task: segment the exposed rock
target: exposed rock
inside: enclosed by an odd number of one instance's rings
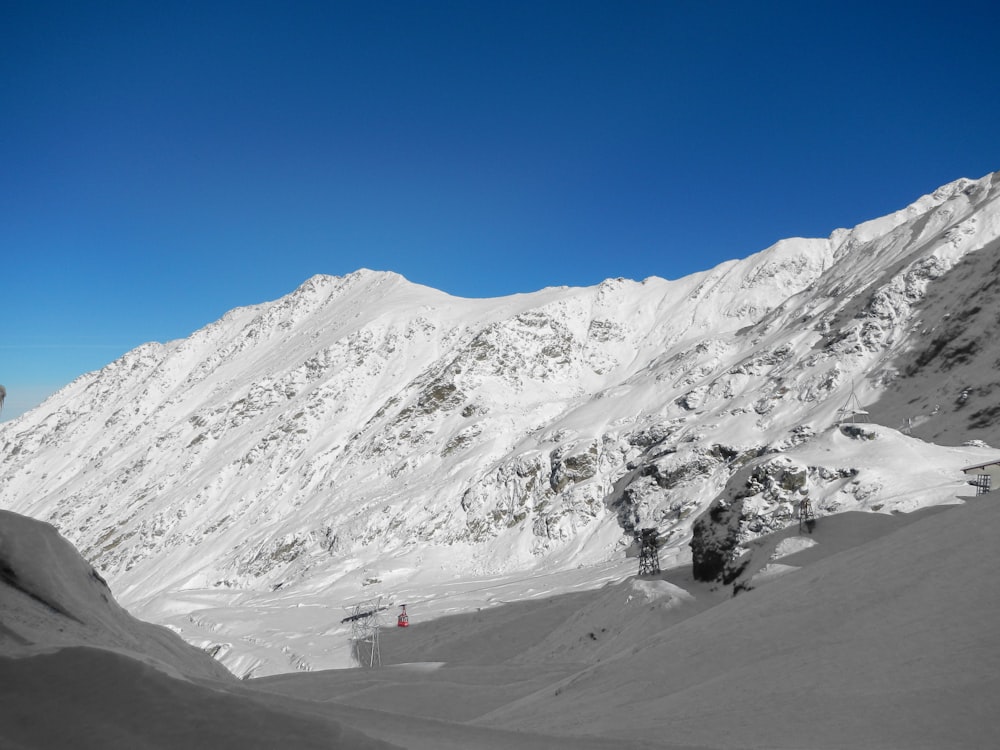
[[[594,441],[585,446],[575,445],[567,445],[553,451],[550,455],[550,463],[551,467],[550,484],[554,492],[559,493],[568,486],[594,477],[598,467],[598,443]]]

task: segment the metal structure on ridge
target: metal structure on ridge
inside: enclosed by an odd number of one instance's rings
[[[838,423],[842,424],[844,423],[867,422],[869,413],[867,410],[863,409],[857,396],[852,381],[851,392],[846,404],[838,410]]]
[[[388,605],[382,605],[383,596],[373,598],[344,607],[350,614],[341,620],[341,624],[350,623],[351,629],[352,652],[359,665],[364,666],[366,662],[369,667],[381,666],[381,660],[379,640],[381,623],[380,618],[380,613],[388,609]]]
[[[974,477],[971,483],[976,489],[976,496],[987,494],[993,491],[994,479],[998,480],[996,484],[1000,484],[1000,461],[991,461],[985,463],[969,466],[962,469],[963,473]]]
[[[643,528],[636,533],[636,540],[639,545],[639,576],[652,575],[660,573],[660,568],[658,556],[658,532],[656,528]]]
[[[798,507],[798,516],[799,520],[798,527],[799,532],[805,530],[811,534],[815,526],[816,520],[815,514],[808,496],[804,496],[799,502]]]

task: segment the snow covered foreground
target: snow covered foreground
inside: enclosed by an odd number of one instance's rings
[[[366,750],[388,747],[325,718],[316,718],[241,689],[241,683],[208,654],[189,645],[168,629],[136,620],[117,604],[103,579],[52,526],[6,511],[0,511],[0,749],[9,750],[52,748],[86,748],[96,750],[151,748],[338,748]]]
[[[63,632],[68,623],[86,624],[110,610],[84,561],[49,543],[26,557],[3,537],[2,628],[0,632],[0,748],[377,748],[479,748],[659,748],[663,750],[777,748],[967,749],[992,747],[1000,727],[1000,651],[1000,583],[997,578],[1000,499],[993,493],[966,503],[895,515],[852,512],[821,519],[807,540],[792,528],[759,540],[779,555],[784,574],[765,578],[734,598],[728,587],[694,582],[685,566],[648,579],[625,578],[595,590],[529,600],[385,631],[382,668],[277,675],[243,682],[191,673],[198,652],[148,658],[146,636],[136,636],[128,648],[92,643],[102,629],[77,629],[71,638]],[[4,513],[3,526],[34,545],[38,525]],[[66,573],[54,579],[44,572],[54,550]]]

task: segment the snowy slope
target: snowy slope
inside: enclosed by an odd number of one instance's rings
[[[206,747],[382,747],[353,729],[413,750],[459,748],[696,748],[987,748],[1000,727],[994,707],[998,693],[996,544],[1000,513],[995,497],[989,495],[964,506],[933,508],[914,514],[843,513],[824,518],[807,540],[793,528],[757,540],[772,551],[764,569],[781,565],[785,571],[734,599],[723,588],[694,581],[686,567],[646,580],[633,579],[570,595],[544,597],[388,631],[382,642],[388,666],[378,670],[341,670],[280,676],[242,683],[186,679],[154,662],[144,663],[119,650],[75,645],[24,652],[23,645],[0,639],[0,744],[6,747],[155,748]],[[18,569],[18,584],[48,604],[43,616],[56,632],[71,605],[75,613],[105,610],[106,589],[89,587],[93,571],[44,525],[4,513],[3,520],[25,542],[17,553],[5,536],[5,569]],[[5,602],[24,594],[20,588],[3,593]]]
[[[231,681],[233,676],[206,653],[194,648],[165,628],[137,620],[118,605],[105,581],[51,525],[7,511],[0,511],[0,656],[26,656],[65,647],[82,646],[103,648],[147,664],[171,676]]]
[[[174,679],[151,667],[117,653],[101,649],[75,647],[18,659],[0,658],[0,717],[0,746],[7,748],[76,748],[80,750],[186,750],[201,748],[216,750],[267,750],[284,747],[312,750],[389,750],[396,747],[341,727],[335,721],[317,716],[307,707],[264,701],[235,685],[226,689]]]
[[[168,629],[136,620],[117,604],[103,579],[51,525],[0,510],[0,747],[63,747],[132,750],[136,748],[219,748],[330,747],[334,738],[340,748],[373,749],[390,747],[337,724],[330,716],[320,719],[307,715],[306,708],[261,701],[208,654],[188,644]]]
[[[624,742],[657,739],[666,745],[731,748],[978,748],[994,746],[999,723],[995,707],[1000,691],[1000,660],[995,647],[1000,631],[997,616],[1000,588],[995,572],[998,554],[994,539],[1000,525],[1000,506],[994,498],[928,515],[895,530],[888,528],[874,539],[811,563],[800,555],[784,558],[793,570],[782,579],[709,608],[679,617],[630,649],[478,718],[480,724],[579,736],[614,736]],[[864,517],[817,527],[817,549],[866,532]]]
[[[1000,598],[995,570],[1000,506],[990,495],[966,505],[933,507],[909,514],[850,512],[824,518],[810,535],[799,535],[794,527],[758,539],[768,551],[759,564],[785,570],[733,599],[728,589],[693,580],[687,566],[647,579],[632,578],[588,591],[524,601],[387,631],[382,644],[388,666],[375,670],[332,670],[267,677],[250,683],[266,692],[321,701],[351,725],[414,750],[478,748],[630,748],[746,750],[757,748],[909,750],[974,750],[993,746],[1000,723],[995,707],[1000,691],[996,647]]]
[[[238,309],[183,340],[142,346],[97,372],[83,376],[33,411],[0,427],[0,496],[4,507],[52,522],[95,564],[130,611],[180,630],[191,642],[213,647],[237,674],[345,665],[340,604],[377,593],[429,602],[450,582],[512,581],[621,560],[635,526],[657,526],[666,540],[665,559],[684,560],[694,518],[725,492],[750,495],[757,515],[743,520],[747,538],[789,522],[795,496],[782,489],[782,477],[799,476],[824,514],[860,508],[888,511],[953,501],[966,482],[960,467],[1000,456],[990,448],[917,446],[919,437],[937,437],[954,447],[972,439],[1000,445],[1000,419],[989,400],[996,381],[989,344],[996,319],[972,297],[983,277],[968,268],[994,269],[1000,225],[1000,177],[951,182],[899,212],[820,239],[788,239],[755,255],[682,279],[610,280],[591,288],[557,288],[492,300],[456,299],[388,273],[361,271],[345,277],[316,276],[281,300]],[[920,456],[905,466],[905,494],[896,475],[867,460],[864,441],[831,430],[851,406],[864,407],[883,425],[877,441],[883,454]],[[944,313],[981,328],[976,358],[921,356]],[[944,377],[933,363],[946,361],[961,377]],[[911,402],[909,387],[927,395],[927,404]],[[928,409],[960,399],[961,409]]]

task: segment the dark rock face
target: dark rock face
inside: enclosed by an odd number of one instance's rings
[[[558,493],[571,484],[577,483],[595,476],[598,466],[598,445],[594,440],[583,449],[579,446],[570,445],[554,451],[550,455],[552,470],[550,478],[550,484],[553,491]]]
[[[818,467],[805,467],[781,455],[759,457],[735,472],[720,495],[713,500],[707,509],[693,524],[691,541],[693,573],[697,580],[731,582],[741,573],[738,561],[742,551],[741,545],[751,539],[784,527],[793,522],[796,507],[801,499],[808,496],[810,475],[816,479],[824,470]],[[831,472],[830,478],[838,476]]]
[[[704,581],[729,580],[736,572],[729,570],[740,540],[740,528],[743,503],[741,499],[730,503],[716,501],[695,522],[692,528],[693,535],[691,541],[693,574],[696,580]]]
[[[900,354],[885,370],[884,378],[889,384],[879,401],[869,408],[875,421],[936,443],[957,445],[974,438],[992,445],[1000,445],[1000,408],[995,403],[1000,390],[1000,364],[995,343],[1000,332],[1000,244],[994,242],[966,256],[946,273],[930,282],[925,297],[915,306],[921,334],[915,347]]]

